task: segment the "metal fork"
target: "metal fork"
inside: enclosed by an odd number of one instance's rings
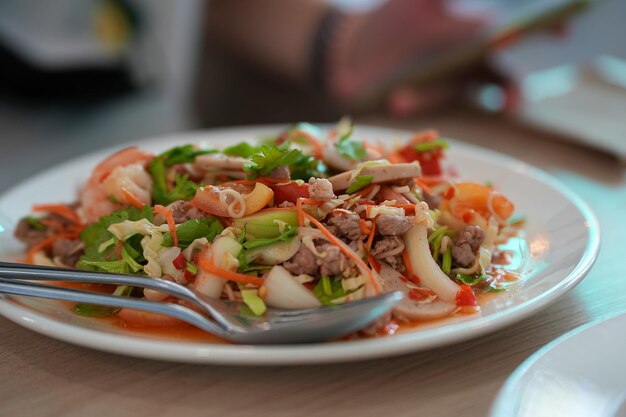
[[[242,314],[242,303],[209,298],[189,288],[163,279],[129,275],[124,275],[0,262],[0,293],[70,301],[143,310],[175,317],[208,332],[236,343],[261,344],[303,343],[331,340],[357,331],[370,324],[394,307],[403,297],[402,292],[393,292],[343,304],[300,310],[283,310],[269,308],[263,316],[257,316]],[[198,311],[178,304],[115,296],[30,282],[28,281],[58,281],[125,285],[151,289],[172,295],[194,305]]]

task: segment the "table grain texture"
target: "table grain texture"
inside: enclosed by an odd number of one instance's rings
[[[125,357],[82,348],[36,334],[0,317],[0,416],[178,416],[373,416],[456,416],[471,417],[486,416],[501,385],[516,367],[536,350],[569,330],[605,315],[626,310],[623,267],[626,203],[624,167],[607,155],[517,127],[501,119],[459,111],[433,117],[427,120],[399,122],[386,119],[364,119],[363,123],[411,129],[436,127],[445,135],[506,153],[546,170],[573,189],[588,202],[599,218],[602,232],[600,255],[590,273],[575,289],[532,317],[489,335],[453,345],[391,358],[332,365],[250,367],[186,365]]]

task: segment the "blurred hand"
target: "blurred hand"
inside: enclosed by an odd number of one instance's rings
[[[462,19],[451,15],[442,0],[390,0],[382,7],[364,15],[348,17],[350,27],[344,35],[343,43],[330,63],[329,87],[331,94],[341,102],[348,104],[359,97],[359,93],[393,75],[397,70],[420,60],[428,60],[435,53],[444,49],[455,48],[472,39],[487,22],[487,18]],[[408,85],[399,87],[388,94],[387,101],[387,109],[392,115],[404,116],[432,109],[446,104],[458,98],[460,93],[468,82],[475,82],[481,78],[492,83],[506,84],[506,80],[483,65],[478,65],[459,76],[440,80],[436,83],[427,87],[418,89]]]

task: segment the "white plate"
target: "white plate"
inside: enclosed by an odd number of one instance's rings
[[[626,312],[607,319],[602,319],[573,330],[545,346],[530,357],[511,375],[499,393],[492,409],[491,417],[626,417],[626,361],[624,357],[624,347],[626,343]]]
[[[513,241],[524,254],[510,266],[523,275],[519,285],[509,291],[492,296],[482,307],[482,316],[454,319],[419,327],[390,337],[318,344],[283,346],[240,346],[167,339],[162,337],[134,334],[120,327],[73,315],[68,310],[53,303],[37,300],[26,306],[10,300],[0,300],[0,314],[37,332],[72,343],[106,351],[143,357],[187,362],[260,365],[335,362],[380,357],[427,349],[479,336],[511,324],[531,315],[571,289],[582,279],[595,260],[599,243],[599,231],[597,221],[585,203],[545,173],[516,160],[484,149],[453,142],[449,154],[449,161],[456,166],[463,177],[481,182],[490,180],[517,205],[517,212],[527,216],[526,241]],[[79,184],[98,161],[114,150],[111,149],[68,162],[41,174],[19,185],[0,198],[0,210],[14,222],[27,213],[33,203],[71,201]],[[235,142],[277,134],[281,126],[227,129],[174,135],[143,142],[140,146],[157,152],[177,144],[207,142],[219,147]],[[360,126],[354,134],[358,137],[371,140],[393,140],[407,137],[409,133]],[[2,243],[5,253],[16,249],[15,242]]]

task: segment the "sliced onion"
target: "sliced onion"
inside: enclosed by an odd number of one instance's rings
[[[234,269],[229,265],[225,265],[226,261],[237,257],[242,248],[241,244],[231,237],[227,236],[218,236],[208,250],[201,251],[199,256],[205,257],[205,259],[210,260],[221,268]],[[224,285],[226,281],[219,277],[205,271],[200,268],[194,285],[195,289],[199,292],[213,298],[219,298],[222,293]]]
[[[420,223],[415,225],[404,235],[405,245],[414,273],[417,274],[422,284],[436,293],[441,299],[450,303],[456,303],[456,296],[460,288],[457,284],[452,281],[440,268],[432,257],[427,237],[427,227]]]
[[[429,320],[448,316],[455,312],[457,308],[455,304],[438,299],[424,303],[413,300],[408,297],[409,287],[402,281],[398,272],[382,261],[381,266],[380,275],[383,287],[386,292],[396,291],[400,291],[405,294],[405,298],[396,305],[392,311],[392,314],[396,319],[404,321]]]
[[[274,266],[266,278],[263,286],[266,291],[264,296],[264,300],[268,306],[287,309],[300,309],[316,307],[320,306],[321,304],[317,297],[309,290],[297,281],[286,269],[281,266]]]
[[[280,264],[292,258],[298,251],[302,243],[300,238],[296,236],[291,240],[287,242],[280,242],[247,251],[246,256],[248,262],[255,262],[264,265],[275,265]]]

